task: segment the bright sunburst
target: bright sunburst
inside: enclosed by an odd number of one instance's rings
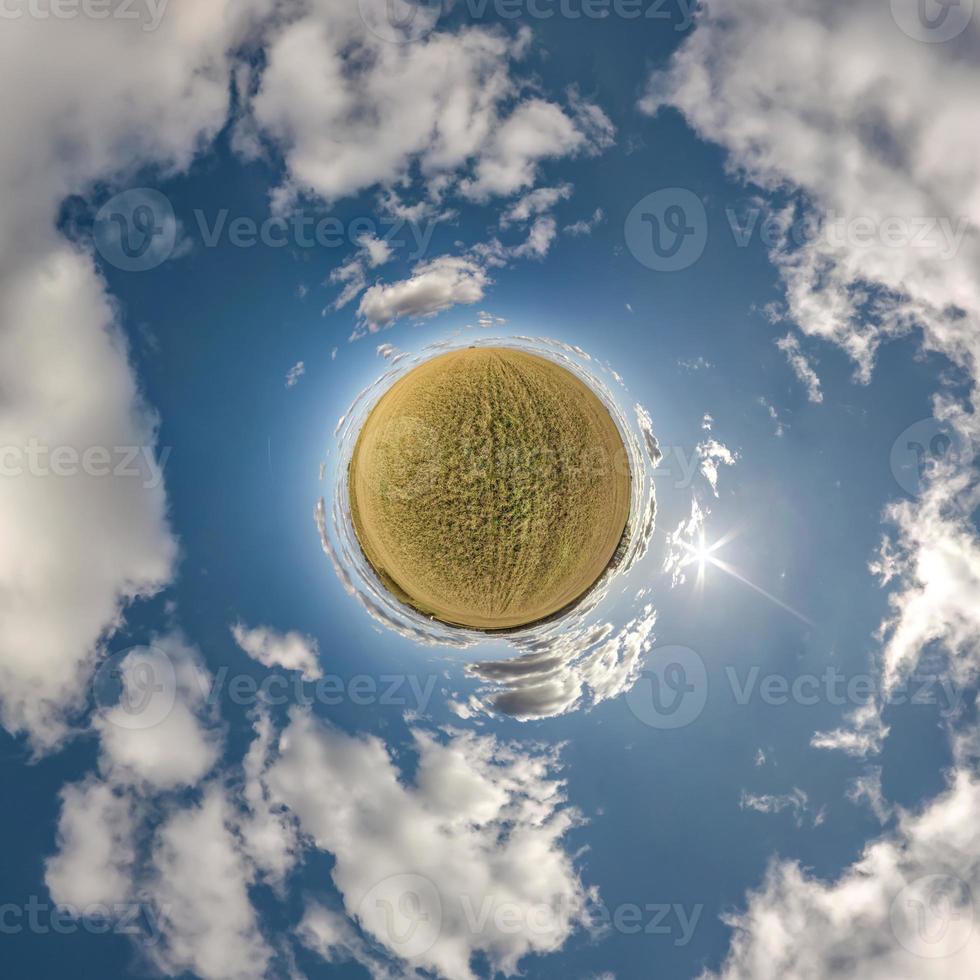
[[[679,541],[688,553],[681,563],[681,567],[693,565],[697,565],[696,589],[703,593],[706,577],[706,570],[709,564],[719,569],[764,597],[808,625],[813,626],[812,621],[804,615],[749,579],[733,565],[719,557],[716,553],[734,539],[738,535],[738,531],[731,531],[709,545],[705,539],[704,528],[699,528],[696,542]]]

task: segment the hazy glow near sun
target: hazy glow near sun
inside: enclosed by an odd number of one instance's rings
[[[736,536],[737,532],[733,531],[726,534],[710,545],[706,543],[703,529],[700,529],[696,543],[680,541],[688,553],[681,566],[697,565],[696,589],[703,592],[706,576],[706,570],[709,564],[716,567],[807,624],[813,625],[810,619],[769,592],[747,578],[733,565],[717,556],[716,553]]]

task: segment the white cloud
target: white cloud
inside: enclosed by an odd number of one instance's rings
[[[407,352],[403,351],[392,344],[384,343],[377,346],[376,352],[380,357],[393,363],[397,362],[408,356]]]
[[[766,814],[777,814],[788,809],[792,810],[795,824],[802,827],[803,815],[808,809],[809,802],[808,795],[801,789],[794,787],[791,791],[785,794],[763,794],[755,795],[743,790],[740,796],[739,805],[740,809],[749,809]]]
[[[774,433],[776,437],[782,437],[788,427],[773,404],[768,401],[765,397],[759,396],[757,400],[758,404],[767,411],[767,414],[774,424]]]
[[[501,215],[500,222],[501,228],[513,223],[520,223],[525,222],[535,216],[549,212],[559,201],[567,199],[571,196],[574,187],[569,183],[565,183],[552,187],[539,187],[524,195],[512,205]]]
[[[196,654],[177,634],[155,638],[152,647],[134,649],[118,665],[122,683],[122,692],[118,703],[97,711],[92,725],[101,738],[100,770],[107,779],[116,784],[146,785],[158,790],[172,789],[197,784],[216,763],[221,750],[221,734],[209,719],[205,697],[211,678]]]
[[[962,771],[955,776],[948,790],[917,815],[901,814],[897,832],[868,844],[861,858],[834,881],[822,882],[791,862],[774,861],[761,888],[749,895],[746,909],[725,919],[736,931],[726,960],[718,974],[706,970],[701,980],[775,980],[790,977],[824,980],[849,975],[868,980],[933,980],[976,976],[980,970],[980,935],[974,926],[974,904],[980,891],[980,826],[975,819],[980,802],[980,783]]]
[[[557,950],[576,926],[584,924],[590,899],[560,841],[579,816],[565,805],[562,785],[554,776],[555,759],[550,755],[525,754],[488,736],[454,732],[447,741],[415,730],[419,762],[414,781],[404,780],[382,741],[372,737],[353,738],[295,709],[280,741],[280,756],[267,770],[266,781],[274,796],[288,806],[318,846],[336,858],[332,874],[349,916],[357,916],[363,930],[393,953],[411,953],[411,965],[463,980],[475,977],[469,961],[479,951],[489,958],[491,969],[513,975],[524,955]],[[408,897],[400,882],[407,882],[432,928],[422,948],[403,947],[384,915],[385,902]],[[343,936],[323,941],[335,947]]]
[[[84,908],[97,904],[111,906],[127,901],[132,891],[132,866],[135,860],[134,830],[137,818],[135,801],[128,795],[99,780],[90,777],[83,782],[66,786],[61,793],[62,808],[57,835],[58,853],[46,862],[45,881],[56,902]]]
[[[271,952],[258,927],[257,917],[248,895],[251,874],[232,832],[233,815],[221,788],[213,784],[207,788],[200,804],[173,811],[155,835],[150,873],[144,884],[145,893],[159,911],[164,941],[150,948],[150,955],[161,969],[173,975],[188,971],[208,980],[257,980],[265,976]]]
[[[539,259],[544,257],[548,252],[557,234],[557,227],[555,219],[550,216],[544,216],[536,219],[530,229],[527,240],[521,245],[512,249],[511,254],[516,258],[530,257]]]
[[[272,735],[267,718],[256,719],[256,737],[246,756],[241,781],[241,807],[229,799],[220,777],[204,788],[200,802],[186,803],[172,791],[201,787],[220,755],[221,738],[204,701],[212,678],[178,633],[155,638],[152,647],[130,652],[118,665],[123,685],[118,704],[102,708],[92,724],[100,739],[99,774],[63,790],[56,853],[47,861],[45,879],[55,902],[70,904],[83,913],[97,903],[109,906],[109,916],[123,914],[138,902],[155,940],[140,947],[165,974],[192,972],[206,980],[242,980],[263,977],[271,953],[260,933],[247,890],[259,871],[273,885],[281,883],[297,850],[291,824],[265,800],[260,777]]]
[[[852,781],[846,793],[848,800],[856,804],[866,804],[878,819],[881,824],[885,824],[892,814],[893,809],[884,796],[882,786],[882,770],[880,766],[872,766],[863,774]]]
[[[975,17],[956,46],[919,43],[898,30],[887,4],[828,4],[813,0],[775,7],[760,0],[712,2],[666,72],[655,74],[642,106],[652,112],[665,103],[679,107],[700,134],[728,149],[732,168],[766,189],[799,189],[801,199],[776,213],[786,232],[771,254],[786,283],[787,314],[805,334],[834,342],[854,360],[859,380],[869,380],[878,346],[886,339],[918,330],[924,348],[942,353],[968,373],[973,385],[970,407],[938,398],[935,411],[968,440],[977,436],[978,358],[980,351],[980,177],[974,165],[978,129],[971,123],[980,73],[975,55],[979,27]],[[915,817],[900,812],[898,831],[869,845],[862,859],[829,884],[810,877],[793,864],[776,862],[761,890],[750,895],[746,912],[731,919],[736,932],[722,975],[727,980],[805,975],[814,980],[852,973],[868,980],[936,980],[980,973],[980,942],[966,898],[980,888],[980,846],[975,815],[980,798],[971,749],[976,733],[953,732],[957,766],[950,775],[950,788]],[[955,465],[939,465],[917,498],[892,505],[886,515],[893,528],[872,568],[891,589],[891,613],[880,630],[883,689],[886,694],[914,667],[927,647],[948,653],[954,681],[975,683],[980,665],[980,628],[976,599],[980,586],[980,542],[970,518],[980,500],[974,471]],[[841,729],[815,734],[811,744],[862,755],[879,750],[887,732],[878,703],[855,710]],[[851,787],[852,799],[868,801],[882,819],[889,812],[875,774],[867,774]],[[820,389],[792,334],[780,343],[815,401]],[[811,217],[815,232],[796,241],[794,220]]]
[[[914,668],[922,648],[939,641],[951,655],[951,672],[962,689],[975,682],[980,673],[980,539],[970,517],[980,502],[980,490],[973,471],[944,464],[936,469],[920,497],[891,504],[886,515],[896,531],[884,540],[879,558],[871,567],[885,585],[898,581],[902,589],[891,597],[892,615],[882,624],[884,691],[889,693]],[[970,437],[976,415],[959,417],[958,427]],[[937,406],[937,415],[943,416],[945,409]]]
[[[0,126],[6,135],[0,162],[0,181],[6,190],[0,206],[0,425],[5,445],[25,446],[34,438],[51,447],[155,447],[156,419],[144,403],[128,362],[128,353],[91,257],[69,246],[54,228],[59,204],[69,193],[88,194],[94,181],[124,179],[140,165],[158,163],[165,171],[186,168],[200,145],[219,130],[227,115],[230,73],[227,51],[243,40],[258,3],[172,2],[154,32],[145,31],[139,20],[23,17],[6,21],[0,39],[0,81],[6,91],[30,92],[30,98],[5,99],[0,109]],[[168,582],[177,550],[167,525],[164,487],[139,478],[22,476],[3,478],[0,489],[0,721],[8,730],[27,733],[38,751],[54,747],[67,733],[66,715],[82,705],[86,683],[104,639],[118,627],[129,600],[158,591]],[[132,99],[132,78],[140,78],[140,99]]]
[[[51,748],[67,734],[66,714],[80,707],[104,634],[118,627],[127,600],[157,591],[168,582],[177,549],[168,529],[164,486],[151,486],[152,477],[141,457],[138,475],[125,477],[77,475],[60,477],[49,472],[50,460],[32,474],[23,460],[20,473],[0,480],[0,535],[5,543],[0,558],[0,721],[10,731],[27,731],[37,749]],[[0,404],[0,428],[5,446],[71,447],[78,455],[95,446],[110,454],[116,446],[155,447],[157,421],[141,400],[113,314],[88,257],[52,242],[49,251],[32,263],[12,259],[0,277]],[[0,225],[0,253],[12,244],[3,236],[17,233]]]
[[[455,172],[474,161],[474,175],[459,186],[468,196],[480,198],[517,192],[533,184],[539,161],[610,145],[613,127],[601,111],[572,92],[569,112],[540,97],[525,98],[502,116],[502,106],[520,94],[521,87],[510,71],[526,47],[527,31],[510,41],[500,32],[473,27],[453,33],[438,32],[404,45],[387,43],[365,29],[356,7],[319,0],[310,5],[309,13],[284,25],[269,45],[268,61],[241,125],[272,137],[283,149],[290,176],[275,199],[285,207],[308,190],[330,201],[377,184],[395,184],[416,162],[428,183],[440,193],[455,180]]]
[[[415,266],[409,278],[386,285],[376,284],[365,291],[358,308],[358,313],[368,332],[375,332],[401,317],[428,317],[457,305],[474,303],[483,298],[485,289],[490,281],[485,269],[473,259],[465,257],[442,256]],[[364,335],[363,330],[355,333],[354,339]]]
[[[329,308],[337,310],[345,306],[360,294],[367,287],[367,269],[377,267],[389,261],[392,255],[392,251],[388,243],[371,234],[366,234],[359,239],[359,249],[352,258],[332,271],[329,278],[330,283],[344,283],[344,288]]]
[[[268,667],[281,667],[287,670],[300,671],[306,680],[316,680],[322,676],[322,669],[320,665],[318,644],[314,638],[295,631],[281,632],[266,626],[249,628],[239,621],[230,628],[236,642],[251,658]]]
[[[528,642],[522,655],[514,658],[473,663],[468,672],[491,686],[473,698],[461,718],[477,712],[505,713],[522,721],[559,715],[587,704],[596,704],[629,691],[640,675],[646,655],[651,648],[657,616],[651,604],[645,604],[635,616],[618,629],[610,622],[592,624],[585,628],[567,629],[558,635]]]
[[[739,454],[732,451],[726,446],[714,438],[700,442],[696,447],[696,452],[701,472],[709,484],[714,495],[718,496],[719,465],[732,466],[739,460]],[[710,430],[710,421],[703,426]],[[706,416],[706,420],[710,420],[710,415]]]
[[[356,6],[319,0],[311,4],[309,14],[284,26],[268,48],[268,63],[249,109],[259,129],[282,146],[289,171],[288,183],[279,199],[288,202],[295,193],[310,190],[330,202],[379,183],[394,183],[417,160],[425,174],[449,173],[480,152],[497,122],[497,104],[515,92],[509,70],[513,47],[500,33],[474,28],[454,34],[437,33],[410,45],[387,43],[365,30]]]
[[[539,162],[545,159],[572,155],[593,145],[591,135],[578,128],[575,121],[557,105],[540,98],[532,98],[516,107],[511,114],[495,128],[476,164],[474,178],[462,182],[461,189],[466,196],[482,201],[493,195],[510,195],[532,185],[536,179]]]
[[[980,251],[980,177],[970,162],[977,129],[969,124],[980,73],[976,60],[950,55],[949,46],[915,42],[896,27],[887,8],[872,4],[824,4],[810,0],[771,11],[767,4],[721,1],[708,10],[665,74],[655,74],[643,106],[653,112],[661,104],[677,105],[701,134],[727,147],[734,167],[765,187],[797,186],[808,197],[818,233],[795,245],[790,234],[772,253],[786,280],[788,312],[805,333],[835,342],[855,360],[860,378],[869,378],[876,349],[884,339],[918,328],[924,345],[968,370],[974,386],[970,408],[939,398],[934,412],[969,441],[978,437],[976,407],[980,337],[980,285],[975,274]],[[974,679],[980,664],[980,624],[973,599],[980,584],[980,542],[969,519],[980,494],[972,471],[940,466],[917,499],[891,505],[885,516],[894,527],[873,567],[885,585],[898,586],[890,600],[893,612],[881,629],[886,692],[916,663],[925,645],[939,641],[951,655],[958,681]],[[855,712],[848,727],[815,736],[814,745],[842,748],[856,755],[876,750],[887,733],[876,705]],[[793,334],[779,341],[815,401],[820,387]],[[901,223],[917,223],[920,242],[896,244]],[[936,236],[965,225],[957,248]],[[978,24],[974,18],[963,38],[968,47],[978,43]],[[797,211],[790,206],[779,214],[788,223]],[[719,97],[700,98],[709,89]]]
[[[263,778],[271,753],[276,731],[267,712],[258,712],[254,722],[255,737],[244,758],[242,769],[242,797],[247,812],[238,816],[238,827],[244,852],[255,867],[271,884],[281,889],[287,875],[297,862],[300,849],[295,821],[271,800]]]
[[[823,399],[820,380],[807,357],[802,351],[798,338],[792,334],[788,334],[776,341],[776,345],[785,355],[791,367],[799,380],[805,387],[808,399],[815,403],[821,403]]]
[[[605,214],[602,208],[596,208],[592,215],[587,219],[581,219],[571,224],[564,227],[564,232],[574,237],[585,236],[590,234],[601,222],[605,220]]]
[[[687,371],[694,372],[701,370],[705,370],[713,368],[713,364],[702,356],[692,359],[678,359],[678,366]]]
[[[663,571],[671,576],[671,587],[675,588],[685,583],[687,579],[686,568],[692,564],[692,555],[696,553],[697,545],[702,540],[706,517],[711,513],[701,503],[697,495],[692,495],[690,516],[681,519],[674,531],[667,531]]]
[[[817,228],[798,249],[790,239],[773,253],[785,280],[789,314],[804,332],[839,343],[854,359],[863,378],[869,374],[876,349],[883,339],[920,327],[926,347],[944,352],[959,364],[975,364],[980,343],[980,285],[974,272],[980,263],[980,176],[972,163],[978,148],[976,126],[972,126],[980,69],[975,53],[980,29],[974,17],[963,37],[963,50],[955,54],[949,44],[926,44],[909,38],[896,26],[887,3],[830,4],[812,0],[773,8],[764,0],[721,0],[706,9],[665,73],[655,73],[641,105],[651,113],[663,105],[676,105],[700,134],[728,148],[733,168],[765,188],[799,187],[810,204]]]
[[[505,326],[508,321],[506,318],[498,316],[486,311],[482,311],[478,314],[477,321],[477,326],[483,329],[488,329]]]
[[[305,373],[305,365],[303,361],[299,361],[289,369],[286,376],[285,383],[287,388],[294,387],[299,381]]]
[[[391,246],[385,241],[372,234],[366,234],[357,241],[365,253],[367,261],[370,267],[375,268],[389,261],[392,255]]]
[[[365,965],[373,980],[391,980],[405,976],[404,971],[392,967],[359,935],[349,919],[341,913],[328,908],[316,901],[309,901],[297,931],[297,936],[303,944],[329,963],[337,963],[352,960]]]

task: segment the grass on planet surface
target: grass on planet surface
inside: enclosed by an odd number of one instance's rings
[[[450,624],[486,630],[508,629],[545,619],[582,598],[599,579],[618,549],[630,511],[630,471],[623,439],[607,408],[582,380],[549,359],[510,348],[475,347],[433,357],[403,376],[378,400],[358,436],[347,475],[354,528],[366,557],[383,582],[398,598],[423,613]]]

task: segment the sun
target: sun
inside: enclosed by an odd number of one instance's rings
[[[711,544],[706,543],[704,529],[700,528],[695,542],[679,541],[687,551],[687,555],[681,563],[682,567],[693,565],[697,566],[696,588],[700,593],[705,590],[706,572],[709,565],[717,568],[783,609],[809,626],[815,625],[811,620],[794,608],[749,579],[733,565],[719,556],[717,552],[735,538],[738,532],[731,531]]]

